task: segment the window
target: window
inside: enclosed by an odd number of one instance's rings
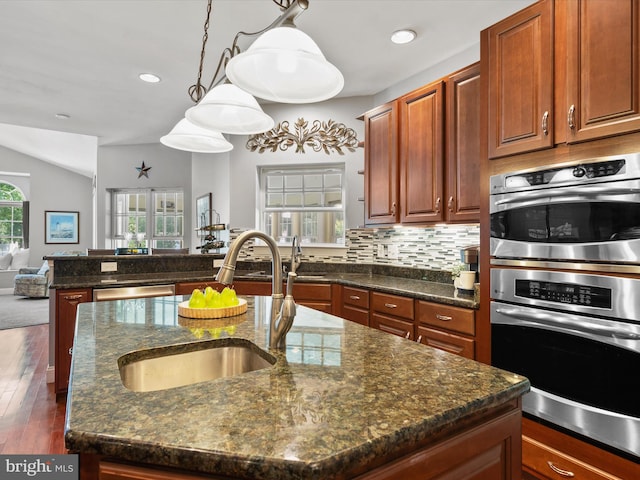
[[[115,247],[129,247],[150,246],[154,248],[181,248],[183,244],[184,220],[184,209],[183,192],[179,190],[152,190],[111,190],[112,208],[112,229]]]
[[[333,244],[344,245],[344,235],[345,204],[344,183],[345,169],[344,164],[333,164],[329,166],[261,167],[259,172],[260,182],[260,229],[282,243],[289,243],[294,235],[298,235],[302,243],[311,244]]]
[[[0,254],[8,252],[10,243],[17,243],[19,247],[24,247],[23,228],[23,202],[25,199],[23,194],[18,188],[11,184],[0,181]]]

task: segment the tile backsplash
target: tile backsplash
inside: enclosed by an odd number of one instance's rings
[[[319,255],[303,249],[303,256],[306,261],[319,262],[386,265],[435,270],[450,270],[453,265],[460,261],[460,250],[465,247],[479,244],[479,224],[468,225],[440,225],[428,227],[361,228],[348,230],[346,236],[346,255],[344,249],[339,250],[339,254],[324,253]],[[269,258],[261,258],[255,254],[248,243],[247,248],[243,248],[239,256],[239,260],[269,260]],[[235,229],[230,232],[232,242],[243,230]]]

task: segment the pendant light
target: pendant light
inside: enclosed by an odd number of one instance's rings
[[[211,129],[230,134],[252,134],[264,132],[272,128],[275,123],[273,119],[264,113],[257,101],[253,96],[234,85],[226,83],[212,88],[197,105],[188,109],[185,114],[186,118],[195,125],[207,129]]]
[[[235,85],[255,96],[267,100],[286,103],[309,103],[322,101],[333,97],[341,91],[344,85],[344,79],[340,71],[325,58],[317,44],[306,34],[295,27],[292,22],[284,26],[271,29],[262,34],[245,52],[237,54],[230,59],[225,70],[227,78]]]
[[[171,148],[198,153],[218,153],[227,152],[233,149],[233,145],[225,139],[221,133],[196,126],[190,122],[186,118],[179,121],[169,133],[160,138],[161,143]]]

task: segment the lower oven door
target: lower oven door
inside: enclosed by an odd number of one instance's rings
[[[637,378],[640,371],[640,326],[635,324],[491,301],[492,343],[492,365],[525,376],[531,381],[532,389],[523,399],[523,409],[526,414],[542,419],[640,459],[640,398]]]

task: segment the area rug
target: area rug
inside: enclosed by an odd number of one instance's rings
[[[0,330],[44,324],[49,322],[49,298],[31,298],[13,295],[13,288],[0,288]]]

